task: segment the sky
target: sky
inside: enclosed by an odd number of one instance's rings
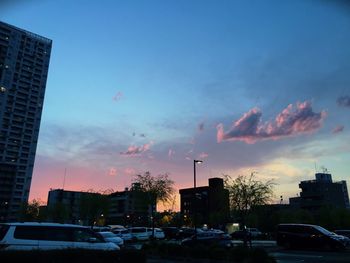
[[[274,180],[276,203],[282,195],[284,203],[299,193],[298,182],[314,179],[314,173],[327,169],[335,180],[349,180],[350,170],[350,3],[344,0],[299,0],[273,1],[204,0],[94,1],[5,0],[0,2],[0,20],[54,40],[52,52],[30,195],[30,199],[39,199],[46,202],[49,189],[63,188],[67,190],[85,191],[89,189],[122,191],[132,183],[136,174],[148,171],[155,175],[168,173],[177,189],[193,187],[193,160],[200,159],[204,162],[197,166],[197,186],[207,185],[210,177],[248,175],[254,172],[259,180]],[[178,203],[170,209],[179,210]]]

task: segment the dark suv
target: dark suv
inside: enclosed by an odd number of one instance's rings
[[[286,247],[287,248],[304,248],[327,249],[327,250],[334,249],[343,249],[350,245],[350,239],[343,236],[341,236],[329,231],[322,227],[317,225],[301,224],[280,224],[277,226],[276,237],[277,245]]]

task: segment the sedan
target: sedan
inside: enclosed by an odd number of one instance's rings
[[[104,241],[113,243],[121,247],[124,245],[124,240],[113,233],[108,231],[105,231],[101,232],[96,233],[101,236],[104,240]]]
[[[202,233],[199,233],[195,236],[189,237],[191,238],[186,238],[182,240],[181,245],[191,247],[201,244],[199,245],[212,246],[217,246],[225,248],[231,248],[233,245],[229,235],[225,234],[218,233],[212,232],[206,232]]]

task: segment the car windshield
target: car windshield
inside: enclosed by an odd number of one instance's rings
[[[327,235],[328,236],[335,235],[335,233],[331,232],[324,228],[320,226],[315,226],[315,228],[323,234]]]
[[[115,237],[116,237],[116,235],[112,233],[106,232],[102,232],[99,234],[106,238]]]

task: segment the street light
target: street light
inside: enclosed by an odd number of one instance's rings
[[[197,162],[199,164],[203,162],[204,161],[198,160],[194,160],[194,193],[193,208],[194,216],[193,220],[194,224],[194,236],[195,240],[197,238],[197,234],[196,219],[196,205],[197,201],[196,203],[197,198],[196,193],[196,166]]]

